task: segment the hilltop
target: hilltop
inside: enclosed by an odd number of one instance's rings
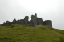
[[[0,24],[0,42],[60,42],[60,38],[58,37],[62,37],[64,40],[64,30],[61,30],[55,29],[51,27],[44,25],[37,25],[34,27],[30,26],[26,25],[28,26],[24,25],[16,24],[11,24],[14,25],[14,28],[11,28],[11,26],[1,26]]]

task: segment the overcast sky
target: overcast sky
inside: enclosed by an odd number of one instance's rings
[[[41,18],[45,21],[46,20],[51,20],[52,22],[52,27],[56,29],[64,30],[64,16],[63,18],[64,14],[64,2],[63,4],[64,0],[0,0],[0,24],[4,24],[2,23],[7,21],[7,20],[11,22],[12,22],[15,17],[17,21],[19,19],[23,19],[26,17],[24,16],[29,16],[29,20],[31,20],[31,15],[33,14],[34,16],[36,12],[37,13],[37,17],[40,18]]]

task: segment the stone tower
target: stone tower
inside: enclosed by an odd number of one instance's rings
[[[37,18],[37,13],[35,13],[35,17]]]
[[[52,27],[52,21],[50,20],[46,20],[45,22],[44,20],[44,25]]]
[[[39,25],[43,25],[43,19],[41,18],[37,18],[37,24]]]
[[[16,19],[14,18],[13,22],[16,22]]]
[[[27,16],[25,16],[24,21],[26,26],[28,23],[28,21],[29,17]]]
[[[31,14],[31,19],[33,22],[35,27],[36,24],[37,26],[37,17],[36,19],[37,15],[36,17],[37,14],[34,15],[36,16],[32,15]]]

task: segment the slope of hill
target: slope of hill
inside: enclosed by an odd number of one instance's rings
[[[0,26],[0,42],[61,42],[59,38],[61,36],[64,40],[64,29],[63,31],[52,28],[48,26],[42,25],[38,25],[34,27],[22,25],[15,24],[11,24],[15,26],[14,28],[11,28],[11,26]]]

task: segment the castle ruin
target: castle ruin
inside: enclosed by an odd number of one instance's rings
[[[44,25],[52,27],[52,21],[50,20],[45,20],[44,22],[42,18],[38,18],[36,12],[35,15],[31,15],[31,19],[32,20],[28,21],[29,17],[27,16],[26,15],[24,19],[16,20],[14,17],[14,20],[12,22],[6,21],[6,24],[5,22],[2,24],[0,25],[4,26],[8,26],[12,24],[17,24],[26,25],[30,24],[28,25],[31,26],[35,27],[37,25]]]

